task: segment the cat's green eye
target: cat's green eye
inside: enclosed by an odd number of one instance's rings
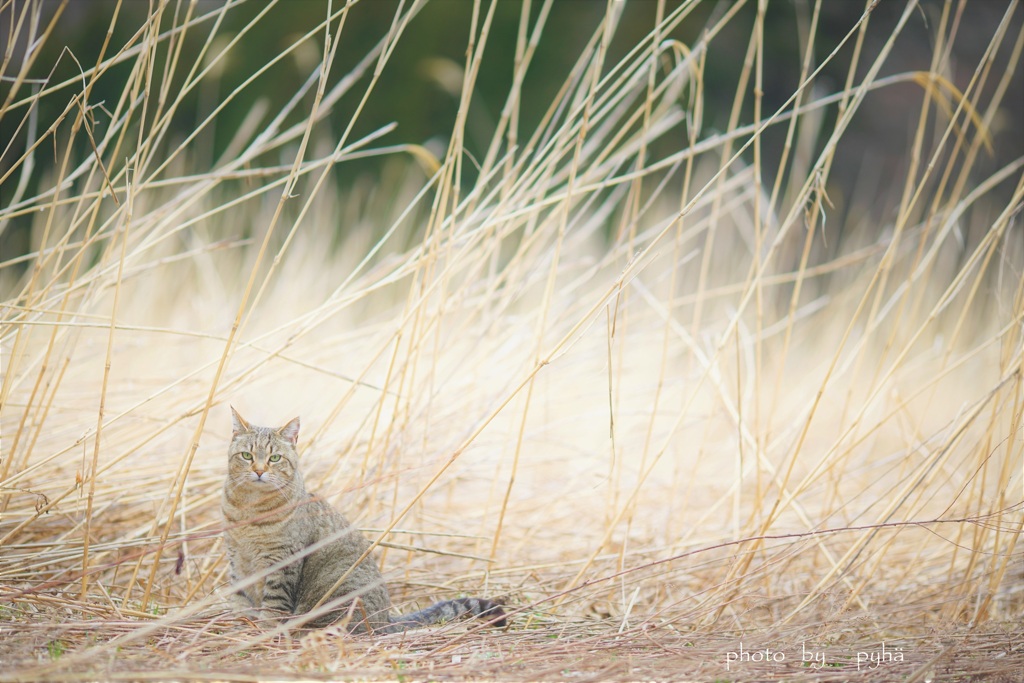
[[[244,460],[248,461],[252,461],[254,456],[250,453],[246,452],[243,452],[239,454]]]
[[[272,462],[276,462],[280,461],[282,456],[279,454],[274,454],[269,457],[269,461]]]

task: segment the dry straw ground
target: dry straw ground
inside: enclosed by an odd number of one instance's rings
[[[657,3],[658,24],[619,60],[607,59],[623,3],[613,2],[539,126],[525,131],[518,118],[537,42],[559,39],[544,0],[525,3],[515,56],[488,54],[494,4],[466,2],[470,33],[456,122],[442,151],[387,143],[388,124],[359,119],[423,3],[405,2],[388,33],[350,74],[332,71],[355,3],[325,2],[324,22],[251,69],[253,80],[219,96],[225,103],[260,83],[264,65],[319,53],[281,112],[255,108],[220,157],[211,160],[203,132],[223,109],[197,120],[195,135],[176,139],[168,127],[192,92],[211,83],[244,34],[218,33],[234,3],[157,2],[124,45],[110,41],[73,79],[44,79],[54,65],[33,62],[68,7],[5,0],[0,116],[4,126],[0,231],[30,226],[32,251],[0,262],[3,451],[0,466],[0,680],[199,678],[562,679],[1016,681],[1024,670],[1022,527],[1022,155],[986,167],[1009,125],[1004,100],[1020,94],[1021,7],[1009,2],[972,64],[951,66],[950,51],[970,25],[974,3],[907,2],[894,29],[877,39],[870,9],[834,45],[817,38],[820,3],[802,4],[797,63],[767,64],[763,50],[765,3],[719,5],[698,41],[683,45],[672,32],[694,17],[694,3]],[[303,417],[300,445],[312,485],[379,541],[378,558],[402,608],[464,593],[501,598],[514,616],[504,632],[463,624],[376,638],[260,626],[224,611],[225,564],[217,529],[229,402],[259,424]],[[862,194],[829,190],[832,168],[863,162],[844,136],[879,94],[897,89],[915,105],[892,118],[908,122],[903,175],[875,179]],[[754,17],[727,127],[703,120],[710,49],[737,17]],[[504,57],[516,76],[484,154],[463,148],[480,63]],[[930,67],[895,73],[885,67],[911,22],[925,23],[934,43]],[[355,157],[392,157],[379,180],[336,191],[336,173]],[[770,110],[760,96],[766,70],[799,71],[801,86]],[[852,65],[844,82],[820,82],[816,73],[840,55]],[[120,79],[121,99],[97,103],[90,91],[102,79]],[[762,173],[765,131],[780,132],[772,174]],[[345,131],[326,124],[339,102],[357,112]],[[180,49],[184,35],[202,35],[202,51]]]

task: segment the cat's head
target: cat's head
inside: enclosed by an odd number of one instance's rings
[[[232,407],[233,434],[228,453],[228,483],[234,487],[242,486],[254,492],[269,494],[277,492],[286,498],[304,490],[296,446],[300,420],[296,417],[280,428],[254,426],[248,422]]]

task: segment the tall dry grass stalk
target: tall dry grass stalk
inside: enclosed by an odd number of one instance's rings
[[[274,2],[232,37],[219,29],[236,4],[155,3],[124,45],[106,39],[96,61],[61,82],[37,58],[69,6],[0,2],[7,49],[0,71],[4,139],[0,231],[30,227],[31,251],[1,257],[2,456],[0,478],[0,679],[305,674],[352,677],[653,678],[877,680],[856,658],[883,641],[902,658],[884,663],[890,680],[938,680],[972,672],[1011,678],[1022,666],[1022,351],[1024,155],[983,173],[1004,121],[1005,98],[1020,94],[1021,8],[1012,1],[965,80],[954,78],[950,57],[974,4],[928,4],[934,57],[928,70],[892,73],[885,66],[923,9],[909,1],[892,33],[873,41],[872,4],[836,45],[819,38],[821,2],[800,13],[800,63],[769,64],[764,49],[767,2],[721,5],[692,45],[675,38],[698,4],[658,2],[651,32],[625,53],[613,49],[624,3],[613,1],[536,129],[520,124],[539,42],[559,39],[549,1],[524,2],[514,56],[489,54],[496,3],[466,4],[470,29],[456,121],[443,152],[387,143],[390,123],[360,118],[425,3],[401,3],[391,28],[349,74],[335,72],[349,17],[365,3],[327,2],[322,23],[261,64],[182,140],[171,126],[195,90],[216,85],[225,61]],[[515,616],[507,632],[485,633],[467,624],[374,640],[257,627],[219,608],[226,579],[218,531],[229,401],[261,424],[302,416],[301,448],[312,485],[368,531],[400,604],[471,592],[504,599]],[[861,162],[848,132],[880,92],[911,92],[920,108],[907,140],[905,175],[883,178],[869,195],[829,193],[832,169]],[[210,130],[229,102],[260,85],[270,67],[312,47],[319,56],[280,112],[255,107],[218,158],[210,158]],[[724,130],[705,119],[710,49],[739,25],[750,37]],[[482,155],[467,139],[481,63],[508,58],[514,81]],[[393,156],[381,181],[336,192],[335,175],[353,159]],[[776,109],[763,99],[766,69],[799,70],[800,84]],[[787,653],[788,661],[725,666],[741,645]],[[850,65],[844,83],[823,83],[819,73],[841,55]],[[823,652],[831,667],[799,667],[801,646]],[[117,78],[119,100],[96,102],[94,84]],[[341,132],[328,123],[342,102],[356,112]],[[771,132],[783,142],[770,161],[762,144]],[[127,21],[117,4],[109,24]],[[197,34],[202,50],[182,49]]]

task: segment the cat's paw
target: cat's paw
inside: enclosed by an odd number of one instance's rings
[[[253,614],[251,619],[259,628],[271,629],[275,628],[282,620],[280,615],[275,611],[265,610],[252,610]]]
[[[290,614],[284,612],[280,610],[265,608],[259,609],[252,609],[249,618],[255,625],[262,629],[271,630],[286,622]]]

